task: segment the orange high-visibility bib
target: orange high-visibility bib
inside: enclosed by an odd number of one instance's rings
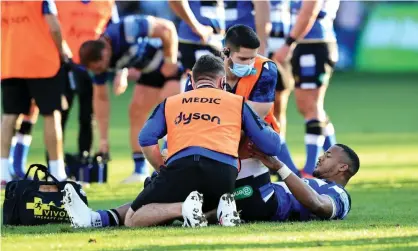
[[[2,35],[1,40],[2,44],[1,59],[1,79],[14,78],[48,78],[56,75],[60,67],[60,61],[59,54],[54,42],[48,25],[42,12],[42,1],[9,1],[5,2],[1,1],[2,13]]]
[[[56,1],[56,5],[58,10],[58,15],[61,25],[63,36],[72,51],[73,56],[72,60],[76,63],[80,63],[79,58],[79,50],[81,46],[85,41],[98,39],[100,35],[104,32],[105,28],[111,17],[112,13],[112,9],[115,3],[115,0],[102,0],[100,1],[96,0],[85,3],[79,0],[77,1]]]
[[[262,72],[262,68],[265,62],[273,61],[269,59],[261,56],[257,56],[255,60],[254,67],[257,71],[256,74],[247,76],[240,79],[238,83],[237,82],[236,94],[242,96],[246,99],[247,101],[253,89],[260,77]],[[274,108],[273,106],[264,119],[266,123],[272,127],[277,133],[280,133],[280,128],[279,124],[274,116],[273,110]],[[240,143],[239,155],[241,159],[249,158],[248,150],[248,146],[249,140],[246,136]]]
[[[233,156],[238,158],[238,148],[240,139],[242,123],[242,113],[244,98],[215,88],[201,88],[195,90],[167,98],[165,106],[165,114],[167,126],[167,132],[168,158],[185,148],[194,146],[204,148],[221,153]]]

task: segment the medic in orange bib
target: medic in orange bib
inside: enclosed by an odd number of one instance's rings
[[[139,138],[139,142],[145,155],[152,166],[160,173],[138,196],[128,207],[124,206],[108,211],[93,212],[72,192],[70,187],[66,188],[69,194],[65,195],[66,210],[71,217],[74,226],[92,227],[97,226],[112,226],[111,219],[115,219],[113,225],[120,225],[120,219],[124,217],[124,225],[132,227],[157,225],[182,216],[185,220],[184,226],[207,226],[206,218],[202,213],[217,209],[219,224],[226,226],[234,226],[240,223],[233,196],[235,181],[238,171],[238,152],[241,129],[264,152],[268,154],[277,155],[280,149],[280,140],[279,135],[263,122],[244,101],[243,97],[219,90],[225,83],[225,71],[222,60],[211,55],[205,55],[198,60],[193,68],[193,82],[194,90],[170,97],[158,105],[141,131]],[[166,134],[169,154],[167,162],[163,161],[157,142]],[[169,205],[174,213],[166,215],[154,212],[162,212],[157,208]],[[114,215],[125,215],[119,218]]]

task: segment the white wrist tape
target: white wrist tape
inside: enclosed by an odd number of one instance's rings
[[[280,168],[277,172],[280,176],[282,180],[286,179],[291,173],[292,175],[292,171],[285,165],[282,165],[284,166]]]

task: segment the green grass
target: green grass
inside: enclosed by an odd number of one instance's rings
[[[184,229],[179,227],[136,229],[121,228],[115,229],[75,230],[66,225],[58,225],[38,227],[2,227],[2,250],[151,250],[246,249],[263,250],[267,249],[310,250],[418,250],[418,93],[417,76],[397,75],[366,75],[338,73],[334,78],[326,99],[327,110],[336,127],[338,140],[353,147],[360,155],[362,165],[359,173],[350,183],[347,188],[352,198],[352,209],[345,221],[296,223],[264,223],[245,225],[236,228],[226,229],[215,226],[204,229]],[[114,207],[133,199],[142,188],[140,185],[122,185],[118,183],[132,171],[128,138],[128,116],[127,109],[130,96],[130,92],[121,97],[112,98],[111,152],[113,160],[110,165],[110,183],[105,185],[94,185],[86,190],[90,204],[94,209]],[[297,113],[293,98],[289,102],[287,142],[296,161],[301,167],[304,161],[303,130],[303,121]],[[43,162],[42,121],[35,129],[33,144],[30,154],[30,162]],[[77,129],[74,111],[67,135],[66,149],[75,151],[75,133]]]

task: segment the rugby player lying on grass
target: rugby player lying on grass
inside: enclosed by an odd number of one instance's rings
[[[349,195],[344,188],[347,183],[357,172],[360,164],[358,156],[352,149],[345,145],[341,144],[337,144],[333,146],[318,159],[317,165],[313,175],[317,178],[309,179],[301,179],[290,171],[291,170],[275,157],[267,156],[251,145],[250,146],[250,151],[253,157],[258,159],[270,169],[278,172],[283,181],[274,183],[269,183],[261,188],[261,193],[265,195],[266,205],[262,210],[266,210],[266,213],[270,213],[270,221],[280,221],[293,220],[304,221],[316,219],[341,219],[345,218],[351,208],[351,200]],[[123,225],[126,213],[130,207],[130,203],[115,209],[94,211],[86,206],[75,191],[70,195],[71,205],[71,210],[67,210],[72,218],[73,227],[99,227],[118,226]],[[181,218],[181,212],[178,211],[175,204],[159,204],[155,203],[144,206],[155,212],[146,222],[161,222],[161,219]],[[65,197],[70,196],[67,193]]]
[[[270,207],[271,217],[270,221],[305,221],[317,219],[344,219],[351,209],[351,200],[349,195],[344,188],[350,179],[358,172],[360,164],[358,156],[352,149],[345,145],[341,144],[335,144],[330,148],[319,158],[313,174],[314,178],[310,179],[302,179],[297,176],[285,165],[275,157],[268,156],[261,152],[252,145],[250,145],[250,151],[253,157],[258,159],[271,170],[277,172],[283,181],[268,184],[260,188],[260,191]]]

